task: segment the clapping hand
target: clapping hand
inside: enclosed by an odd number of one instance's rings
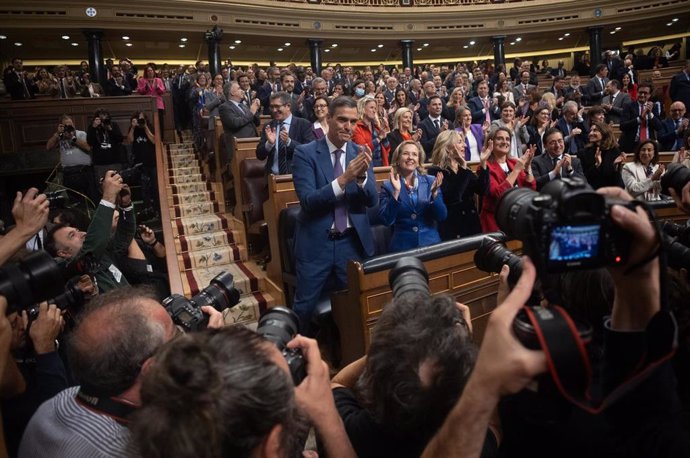
[[[480,161],[486,161],[491,155],[493,151],[494,145],[493,139],[489,139],[491,140],[488,140],[485,147],[482,152],[480,156]]]
[[[443,174],[440,170],[436,175],[436,177],[432,185],[430,190],[432,197],[432,199],[435,199],[438,193],[439,188],[442,184],[444,178]]]
[[[626,157],[625,153],[621,152],[621,154],[617,156],[615,160],[613,162],[614,166],[622,166],[626,161]]]
[[[601,149],[598,147],[597,147],[594,158],[595,160],[595,165],[596,167],[600,167],[602,163],[602,156]]]
[[[654,173],[651,178],[655,181],[660,179],[660,178],[663,174],[665,171],[665,166],[664,164],[660,164],[657,169]]]
[[[422,131],[421,129],[417,129],[414,133],[413,136],[413,140],[417,142],[420,141],[420,140],[422,136]]]
[[[490,130],[491,123],[487,120],[486,119],[482,125],[482,129],[485,134]]]
[[[282,144],[287,144],[289,141],[289,134],[286,128],[284,127],[283,127],[280,132],[279,137]]]
[[[275,145],[276,141],[276,130],[271,125],[267,125],[265,129],[265,131],[266,137],[269,143]]]
[[[401,186],[400,177],[398,173],[397,174],[396,169],[393,165],[390,168],[390,181],[392,186],[394,190],[394,197],[397,199],[399,195],[401,190]]]

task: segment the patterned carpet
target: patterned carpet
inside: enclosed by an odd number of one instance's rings
[[[202,165],[194,150],[191,141],[186,140],[181,143],[165,145],[168,163],[168,205],[178,261],[186,297],[195,294],[208,285],[210,280],[223,271],[228,271],[233,275],[236,288],[242,291],[240,304],[225,312],[226,324],[240,323],[251,326],[256,323],[262,311],[274,305],[274,300],[266,291],[265,273],[248,257],[246,238],[242,222],[225,212],[220,183],[212,183],[203,173]]]

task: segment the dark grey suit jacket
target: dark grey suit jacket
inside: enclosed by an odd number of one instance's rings
[[[258,110],[255,114],[252,114],[248,107],[246,111],[238,107],[231,101],[226,101],[219,106],[218,113],[224,128],[225,135],[233,136],[237,138],[250,138],[257,137],[257,132],[256,127],[260,122],[260,114]]]
[[[288,133],[291,142],[281,149],[281,154],[286,154],[288,168],[291,174],[292,168],[292,161],[295,148],[303,144],[310,143],[315,139],[311,122],[304,119],[293,116],[292,117]],[[256,158],[262,160],[266,159],[266,172],[268,176],[272,172],[271,168],[274,162],[275,148],[267,151],[266,146],[267,137],[264,129],[261,133],[261,137],[256,149]],[[276,121],[272,120],[269,125],[275,129],[278,127]]]
[[[616,124],[620,124],[622,112],[624,106],[631,102],[630,94],[619,92],[613,102],[611,110],[607,113],[607,121],[612,122]],[[612,95],[606,95],[602,100],[602,104],[611,104]]]
[[[552,159],[549,154],[545,152],[532,160],[532,169],[536,181],[537,191],[539,191],[544,185],[550,181],[548,173],[552,171],[554,167]],[[578,177],[586,181],[582,166],[580,161],[577,157],[571,156],[573,172],[568,175],[566,171],[562,171],[562,176],[571,178]]]

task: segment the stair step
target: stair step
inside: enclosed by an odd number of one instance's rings
[[[243,294],[247,294],[262,291],[266,289],[265,279],[263,273],[258,275],[251,267],[252,263],[236,262],[236,263],[214,266],[206,268],[197,268],[193,270],[185,270],[181,272],[187,281],[188,287],[191,294],[195,294],[200,290],[208,286],[210,281],[222,272],[228,272],[233,275],[234,283],[236,288],[242,291]]]
[[[208,182],[204,183],[198,182],[200,183],[192,183],[178,184],[168,185],[170,190],[171,190],[172,194],[182,194],[199,192],[214,191],[212,184]]]
[[[218,213],[220,210],[218,203],[210,201],[205,202],[180,205],[174,207],[175,217],[176,218],[207,215]]]
[[[188,205],[198,203],[203,203],[214,202],[218,203],[219,207],[223,207],[224,205],[220,194],[218,194],[213,191],[207,191],[203,192],[195,192],[173,195],[169,196],[168,203],[169,206],[180,205]]]
[[[176,245],[178,245],[178,253],[202,250],[228,245],[236,244],[239,240],[238,235],[238,231],[227,230],[194,235],[180,235],[176,240]]]
[[[222,231],[228,229],[232,229],[231,225],[226,217],[219,215],[204,215],[199,217],[189,218],[181,218],[171,221],[173,228],[177,235],[190,235],[201,234],[218,231]]]
[[[211,248],[206,250],[200,250],[182,253],[178,255],[178,261],[186,270],[200,268],[206,268],[214,266],[223,265],[243,261],[248,261],[247,249],[242,245],[233,244]]]
[[[223,312],[225,324],[230,325],[240,324],[245,325],[256,325],[261,314],[268,309],[276,305],[275,300],[272,296],[266,293],[257,292],[250,295],[242,296],[238,305],[228,309]]]

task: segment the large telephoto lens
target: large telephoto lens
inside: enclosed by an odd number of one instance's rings
[[[394,298],[399,298],[404,295],[409,294],[420,294],[427,297],[431,296],[428,281],[428,274],[422,261],[415,257],[408,256],[400,259],[389,273],[389,284],[392,290]]]
[[[260,319],[258,325],[256,332],[261,335],[266,339],[272,342],[280,349],[284,349],[289,341],[293,339],[298,332],[299,328],[299,317],[291,310],[282,306],[277,306],[266,311]]]
[[[681,196],[683,187],[690,181],[690,169],[680,164],[674,163],[667,165],[666,171],[661,178],[661,186],[662,192],[666,192],[670,188],[674,189],[677,195]]]
[[[492,237],[485,237],[482,241],[480,246],[475,253],[474,260],[476,267],[485,272],[489,272],[500,273],[503,265],[508,265],[510,269],[508,280],[511,285],[515,284],[522,274],[522,259],[506,247],[504,243]]]
[[[500,229],[511,238],[518,239],[523,241],[531,235],[531,226],[529,222],[528,214],[533,198],[540,196],[538,192],[525,188],[511,188],[503,194],[498,203],[495,214],[497,223]]]
[[[221,273],[212,279],[207,287],[202,290],[195,296],[190,299],[198,306],[210,305],[221,312],[228,308],[235,306],[239,303],[240,293],[234,286],[234,276],[226,271]]]
[[[49,254],[41,250],[28,256],[18,264],[8,265],[0,269],[0,295],[5,296],[9,305],[7,314],[27,308],[34,304],[62,293],[65,285],[64,277],[61,270]]]

